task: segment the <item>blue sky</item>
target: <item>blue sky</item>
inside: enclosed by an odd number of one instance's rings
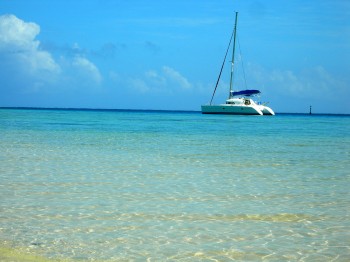
[[[187,110],[200,110],[200,105],[208,103],[215,85],[234,22],[234,12],[239,11],[238,30],[239,47],[237,51],[235,89],[258,89],[262,91],[261,101],[270,101],[269,105],[277,112],[307,112],[312,104],[314,113],[350,113],[350,0],[296,0],[292,1],[226,0],[215,1],[203,0],[154,0],[150,1],[132,0],[50,0],[0,0],[0,106],[19,106],[44,107],[146,109]],[[228,95],[229,67],[226,66],[214,102],[219,103],[224,102]]]

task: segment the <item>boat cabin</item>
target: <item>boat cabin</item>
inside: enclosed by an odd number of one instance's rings
[[[231,98],[227,100],[226,99],[226,104],[229,105],[250,105],[252,104],[252,100],[251,99],[243,98]]]

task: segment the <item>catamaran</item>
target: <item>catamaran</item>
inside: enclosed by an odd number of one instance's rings
[[[232,34],[230,40],[224,59],[220,72],[210,103],[206,105],[201,105],[202,113],[205,114],[224,114],[247,115],[275,115],[274,111],[269,107],[264,104],[259,103],[250,98],[257,95],[261,93],[259,90],[249,90],[234,91],[233,88],[234,66],[234,62],[236,41],[236,34],[237,26],[238,12],[236,12],[234,29]],[[225,104],[213,105],[212,102],[218,85],[220,80],[221,75],[232,40],[233,37],[232,57],[231,66],[230,83],[229,96]]]

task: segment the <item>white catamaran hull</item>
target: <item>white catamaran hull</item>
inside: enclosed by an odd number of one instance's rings
[[[212,105],[202,105],[201,108],[203,114],[222,114],[243,115],[275,115],[272,109],[264,105],[259,104],[255,103],[252,99],[244,98],[229,98],[226,102],[226,104]]]
[[[261,105],[259,105],[259,108],[263,114],[264,115],[275,115],[274,111],[269,107]]]
[[[242,115],[263,115],[263,113],[257,106],[249,105],[250,106],[242,105],[232,105],[223,104],[219,105],[202,105],[201,107],[203,115],[204,114],[223,114]]]

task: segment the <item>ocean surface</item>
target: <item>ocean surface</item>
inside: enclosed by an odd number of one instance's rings
[[[55,260],[80,261],[333,261],[350,261],[350,116],[279,114],[275,116],[249,116],[203,115],[196,112],[82,110],[0,109],[0,261],[32,261],[33,256],[45,261]]]

